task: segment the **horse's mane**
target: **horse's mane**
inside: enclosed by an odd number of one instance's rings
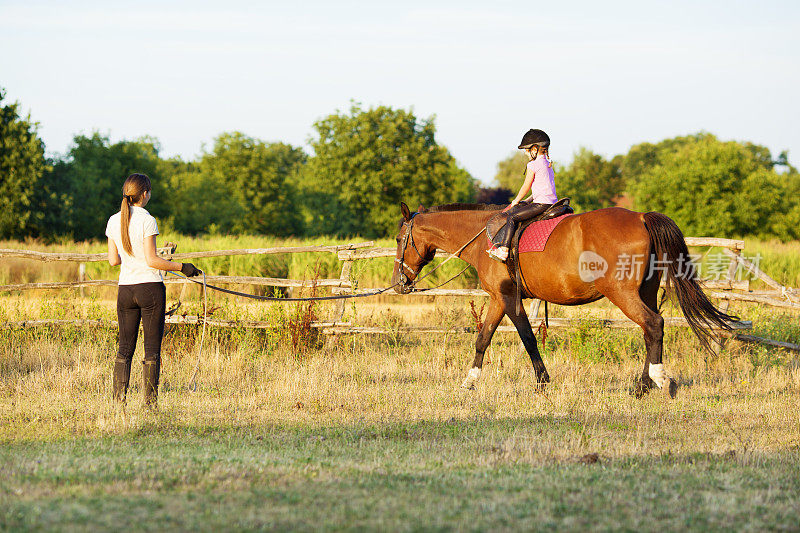
[[[474,211],[501,210],[507,206],[505,205],[474,203],[452,203],[422,209],[419,213],[430,213],[467,210]]]

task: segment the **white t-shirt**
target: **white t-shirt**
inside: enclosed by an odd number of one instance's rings
[[[129,228],[129,234],[133,255],[129,255],[123,248],[121,236],[121,212],[116,213],[109,218],[105,234],[114,242],[121,258],[121,266],[119,280],[119,285],[129,285],[153,282],[163,282],[161,271],[151,268],[147,265],[144,253],[144,238],[159,234],[156,221],[143,207],[131,206],[131,212]]]

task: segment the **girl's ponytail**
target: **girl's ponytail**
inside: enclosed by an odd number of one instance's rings
[[[137,173],[129,175],[123,186],[123,197],[120,210],[121,232],[122,247],[127,254],[132,256],[133,252],[130,239],[129,228],[132,205],[140,202],[144,194],[151,190],[151,184],[147,175]]]
[[[544,156],[548,163],[548,168],[552,168],[552,162],[549,155],[549,147],[542,147],[541,149]]]

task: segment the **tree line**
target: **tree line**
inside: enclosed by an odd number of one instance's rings
[[[473,201],[477,182],[461,167],[447,149],[436,142],[434,120],[417,118],[412,112],[381,106],[364,110],[356,103],[346,112],[336,112],[316,122],[310,143],[313,157],[300,148],[281,142],[266,142],[238,132],[222,132],[195,161],[161,157],[159,141],[151,137],[113,142],[100,133],[75,136],[66,154],[47,157],[34,120],[20,114],[20,103],[3,103],[4,93],[0,92],[0,238],[85,239],[102,238],[107,218],[121,207],[123,178],[136,171],[151,177],[154,199],[147,207],[163,227],[185,234],[221,233],[290,236],[313,236],[317,235],[383,237],[396,230],[400,201],[434,204]]]
[[[569,164],[562,165],[555,161],[556,187],[559,196],[570,196],[572,205],[580,212],[617,205],[643,212],[656,211],[669,215],[687,235],[731,237],[752,236],[793,240],[800,238],[800,173],[789,163],[787,151],[774,157],[766,147],[748,142],[722,141],[711,133],[700,133],[667,139],[657,143],[642,143],[632,146],[627,153],[608,159],[585,148],[578,149]],[[524,153],[515,153],[499,163],[496,180],[498,187],[518,190],[525,163]]]
[[[399,202],[429,205],[457,202],[505,203],[521,184],[525,160],[520,151],[499,162],[494,187],[483,188],[436,139],[434,119],[420,119],[410,111],[382,106],[365,109],[354,103],[347,112],[336,112],[315,122],[309,143],[313,154],[283,142],[266,142],[238,132],[223,132],[194,161],[162,157],[158,140],[150,137],[114,142],[100,133],[76,135],[66,153],[47,157],[36,122],[21,114],[19,102],[7,103],[0,88],[0,238],[83,239],[101,238],[107,217],[120,208],[122,181],[132,171],[150,175],[155,199],[147,207],[163,227],[184,234],[224,233],[287,236],[359,236],[371,238],[395,234]],[[755,235],[788,239],[800,239],[800,177],[784,152],[774,159],[766,147],[733,141],[723,142],[707,132],[634,146],[625,154],[608,159],[581,148],[568,164],[555,163],[558,195],[571,197],[578,212],[620,204],[640,211],[659,210],[674,218],[687,234],[727,236]]]

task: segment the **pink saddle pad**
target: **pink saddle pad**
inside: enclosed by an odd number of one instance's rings
[[[551,219],[535,222],[526,228],[519,240],[519,253],[530,252],[536,252],[543,251],[551,233],[560,222],[573,214],[566,214]]]

